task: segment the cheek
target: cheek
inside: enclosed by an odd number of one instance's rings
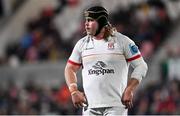
[[[96,30],[97,28],[97,23],[93,22],[91,24],[91,28]]]

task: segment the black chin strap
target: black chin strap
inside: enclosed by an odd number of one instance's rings
[[[96,32],[94,36],[97,36],[100,32],[103,27],[99,27]]]

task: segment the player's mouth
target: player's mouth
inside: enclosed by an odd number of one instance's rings
[[[91,29],[87,27],[86,26],[86,30],[89,31]]]

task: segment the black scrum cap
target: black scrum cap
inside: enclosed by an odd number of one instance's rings
[[[95,36],[99,34],[101,30],[104,26],[108,25],[108,13],[106,9],[104,7],[100,6],[94,6],[86,10],[84,14],[86,16],[84,17],[91,18],[97,21],[99,26],[98,30],[96,32]]]

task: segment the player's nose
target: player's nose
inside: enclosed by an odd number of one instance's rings
[[[85,24],[85,26],[88,26],[89,23],[86,19]]]

